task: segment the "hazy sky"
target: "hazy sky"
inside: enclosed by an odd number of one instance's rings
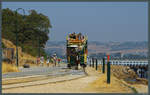
[[[148,37],[148,3],[144,2],[134,2],[136,3],[130,2],[127,3],[123,2],[42,2],[12,2],[3,2],[2,4],[2,8],[9,8],[13,10],[17,8],[23,8],[26,10],[26,14],[28,14],[27,10],[34,9],[39,13],[42,13],[47,16],[48,16],[50,20],[53,27],[53,28],[49,30],[51,31],[49,35],[51,41],[65,41],[66,37],[67,34],[73,32],[80,32],[84,34],[88,35],[88,39],[91,41],[147,41]]]

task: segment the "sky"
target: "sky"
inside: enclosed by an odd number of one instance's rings
[[[49,39],[51,41],[65,41],[66,39],[66,35],[73,32],[79,33],[80,32],[83,34],[88,36],[88,40],[91,41],[98,41],[102,42],[115,41],[119,42],[128,41],[147,41],[148,39],[148,3],[144,2],[3,2],[2,4],[2,8],[9,8],[13,10],[18,9],[16,8],[21,8],[25,9],[27,15],[28,11],[32,9],[36,10],[39,13],[41,13],[49,17],[52,27],[50,30]]]

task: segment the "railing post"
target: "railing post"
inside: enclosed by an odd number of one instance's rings
[[[94,69],[94,58],[92,58],[92,66]]]
[[[140,70],[141,68],[141,78],[143,78],[143,71],[141,66]]]
[[[90,68],[91,66],[91,58],[90,60]]]
[[[91,58],[89,61],[89,65],[91,68]]]
[[[96,71],[97,69],[97,58],[96,60]]]
[[[110,84],[110,71],[111,67],[110,66],[110,62],[108,60],[107,65],[107,83]]]
[[[102,70],[103,73],[105,73],[105,58],[103,58]]]

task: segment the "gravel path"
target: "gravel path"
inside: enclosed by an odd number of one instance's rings
[[[22,83],[13,84],[9,85],[10,84],[6,85],[4,85],[3,84],[2,89],[10,89],[15,88],[26,87],[30,86],[41,85],[50,83],[54,83],[68,81],[74,79],[76,79],[81,78],[87,76],[85,74],[79,75],[75,75],[69,74],[71,75],[62,76],[51,78],[46,78],[48,79],[34,81]]]
[[[1,92],[6,93],[85,93],[84,89],[88,84],[89,83],[95,80],[97,78],[95,77],[86,77],[84,78],[83,78],[75,80],[62,82],[49,84],[40,85],[36,86],[24,87],[17,88],[4,90]]]

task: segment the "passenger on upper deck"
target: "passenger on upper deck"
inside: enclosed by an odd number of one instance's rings
[[[82,34],[80,32],[78,35],[77,33],[77,37],[80,41],[81,40],[81,36]]]
[[[76,39],[76,35],[75,32],[69,35],[69,37],[73,39]]]

